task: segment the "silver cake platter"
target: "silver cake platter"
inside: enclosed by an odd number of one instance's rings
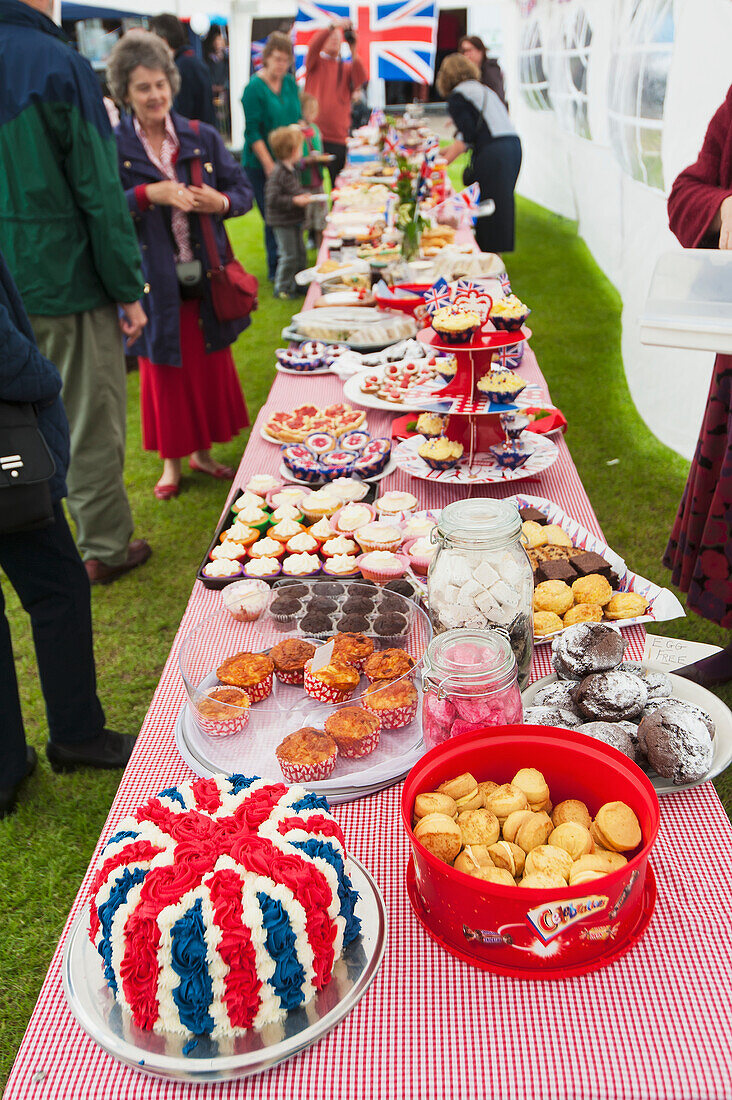
[[[372,877],[358,861],[349,856],[349,872],[352,884],[360,896],[356,909],[362,928],[360,936],[351,943],[335,966],[331,981],[309,1004],[289,1014],[282,1023],[224,1040],[214,1040],[206,1036],[191,1041],[184,1036],[155,1034],[135,1026],[116,1001],[103,976],[101,959],[88,936],[88,906],[83,910],[72,927],[65,946],[62,964],[63,987],[70,1007],[79,1024],[108,1054],[138,1071],[167,1078],[199,1082],[240,1078],[263,1072],[316,1043],[352,1011],[374,979],[382,961],[386,944],[387,924],[384,901]]]

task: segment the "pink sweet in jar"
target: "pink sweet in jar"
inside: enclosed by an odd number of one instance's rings
[[[453,737],[488,727],[520,723],[522,719],[522,703],[517,681],[516,662],[508,637],[500,631],[464,628],[446,632],[433,639],[426,655],[423,677],[423,733],[426,746],[430,749]]]

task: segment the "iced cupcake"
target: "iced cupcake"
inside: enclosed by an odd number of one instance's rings
[[[251,477],[245,487],[248,492],[264,498],[268,492],[271,492],[281,487],[282,483],[279,479],[267,474],[256,474]]]
[[[270,524],[270,512],[261,507],[251,504],[247,504],[240,509],[237,515],[237,521],[242,524],[255,529],[262,533],[265,531]]]
[[[496,299],[493,303],[490,313],[490,320],[496,329],[512,331],[519,330],[528,317],[531,311],[516,295],[510,294],[502,298]]]
[[[250,545],[261,537],[261,532],[242,523],[235,521],[236,522],[220,534],[221,542],[227,541],[236,542],[246,547]]]
[[[277,523],[283,520],[288,519],[298,522],[302,521],[302,512],[297,506],[290,504],[282,504],[275,509],[272,513],[272,522]]]
[[[282,572],[284,576],[299,577],[306,577],[313,576],[320,572],[321,566],[320,560],[316,554],[304,553],[291,554],[284,558],[282,565]]]
[[[356,557],[351,554],[337,554],[333,556],[325,559],[323,563],[323,572],[329,575],[342,577],[355,576],[359,573],[359,569]]]
[[[492,402],[505,404],[513,402],[528,384],[526,380],[508,370],[491,370],[476,382],[478,391],[486,396]]]
[[[335,531],[331,523],[327,518],[324,517],[309,528],[307,533],[316,539],[319,545],[323,545],[327,540],[334,536]]]
[[[245,579],[229,585],[222,591],[222,602],[231,616],[237,621],[244,622],[255,621],[261,616],[269,599],[270,587],[264,580]]]
[[[251,558],[244,564],[243,571],[245,576],[257,578],[271,578],[277,576],[281,571],[281,564],[278,558],[272,557],[265,557],[261,558]]]
[[[240,543],[227,540],[214,547],[210,553],[210,557],[212,561],[223,560],[228,560],[243,561],[247,554],[247,548]]]
[[[315,524],[319,519],[331,517],[341,506],[341,499],[328,487],[311,493],[302,503],[301,507],[307,523]]]
[[[432,328],[447,342],[456,344],[468,343],[479,329],[481,323],[479,314],[472,310],[461,310],[449,305],[435,311],[431,319]]]
[[[268,557],[281,558],[285,552],[284,544],[272,538],[265,536],[249,547],[248,551],[250,558],[259,558]]]
[[[375,503],[375,509],[381,516],[392,517],[396,516],[402,513],[410,513],[416,510],[418,503],[417,497],[408,492],[392,490],[379,497]]]
[[[343,477],[332,480],[328,487],[330,491],[336,494],[343,503],[357,502],[363,499],[368,493],[368,485],[354,478],[347,477]]]
[[[419,415],[416,422],[416,431],[427,439],[439,437],[443,433],[445,425],[445,418],[437,414],[425,412]]]
[[[384,522],[377,521],[369,523],[356,532],[356,539],[360,546],[362,551],[387,550],[395,551],[402,541],[402,533],[398,526]]]
[[[284,504],[291,504],[297,506],[310,494],[310,490],[302,487],[290,486],[285,487],[275,490],[269,492],[266,497],[267,504],[272,510]]]
[[[232,503],[231,507],[233,512],[238,515],[241,510],[248,507],[253,507],[261,509],[265,508],[265,502],[261,496],[250,491],[246,490]]]
[[[372,506],[362,503],[350,503],[341,507],[333,517],[332,523],[337,533],[352,535],[362,527],[374,520],[375,516],[375,511]]]
[[[389,551],[375,550],[361,555],[357,560],[360,569],[364,577],[373,581],[378,584],[383,584],[403,576],[406,571],[407,565],[406,559]]]
[[[464,448],[461,444],[452,441],[444,437],[426,441],[418,447],[418,453],[431,469],[442,471],[456,466],[462,457]]]
[[[409,559],[413,572],[423,575],[427,574],[431,561],[437,550],[437,545],[431,541],[430,537],[424,537],[410,541],[404,544],[403,551]]]
[[[286,543],[297,534],[302,533],[304,529],[302,525],[294,520],[290,519],[285,519],[280,521],[270,528],[268,533],[270,538],[282,543]]]
[[[289,539],[286,544],[286,548],[289,553],[316,553],[320,543],[309,533],[303,531]]]
[[[326,541],[322,547],[322,553],[326,558],[338,555],[356,555],[358,552],[358,545],[354,540],[344,535],[335,535]]]
[[[427,537],[436,526],[436,522],[427,516],[410,516],[402,526],[402,534],[405,542],[410,540]]]
[[[205,565],[202,570],[203,575],[212,579],[227,579],[241,576],[243,571],[242,563],[237,560],[218,559],[210,562]]]

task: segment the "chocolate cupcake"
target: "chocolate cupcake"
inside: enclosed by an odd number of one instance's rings
[[[344,587],[342,584],[335,582],[326,581],[318,583],[318,584],[315,590],[318,596],[330,597],[336,597],[342,595],[344,591]]]
[[[376,590],[378,587],[374,581],[364,577],[353,583],[349,587],[349,592],[363,594],[361,590],[367,588]]]
[[[342,606],[343,613],[353,613],[362,615],[366,615],[370,614],[374,606],[373,600],[366,596],[361,596],[356,595],[347,597]]]
[[[403,615],[405,611],[403,599],[394,594],[384,594],[379,601],[377,609],[380,614],[395,613]]]
[[[337,628],[339,632],[348,633],[361,633],[369,629],[369,622],[366,616],[354,613],[341,616],[337,623]]]
[[[404,615],[392,612],[378,615],[374,621],[373,626],[374,633],[383,638],[399,636],[404,633],[407,628],[407,621]]]
[[[401,578],[388,582],[384,587],[384,591],[397,593],[402,596],[409,598],[414,597],[414,587],[409,581],[403,578]]]
[[[308,608],[308,613],[330,613],[337,610],[338,605],[336,600],[327,596],[313,595],[309,603]]]
[[[584,723],[578,727],[578,731],[613,747],[631,759],[635,759],[635,746],[626,728],[624,723],[614,723],[602,721],[591,721]]]
[[[330,615],[314,612],[308,612],[300,622],[300,628],[304,634],[316,636],[329,633],[332,628],[332,621]]]
[[[301,598],[308,594],[310,590],[308,586],[294,579],[284,578],[277,583],[275,590],[277,594],[284,594],[284,589],[287,589],[287,593],[288,597],[294,597]]]
[[[574,688],[573,697],[576,708],[589,721],[615,722],[632,718],[641,714],[647,702],[648,695],[646,686],[642,680],[632,674],[618,670],[595,673],[586,677]]]
[[[275,598],[272,602],[269,609],[271,616],[281,622],[288,622],[295,619],[302,609],[302,604],[299,598],[292,598],[288,595],[283,595]]]

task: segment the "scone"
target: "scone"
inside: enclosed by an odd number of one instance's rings
[[[571,626],[579,623],[592,622],[600,622],[603,617],[603,609],[601,605],[588,603],[580,603],[569,609],[563,616],[563,622],[564,626]]]
[[[534,635],[537,637],[542,637],[556,632],[562,630],[564,625],[559,615],[552,611],[535,611],[534,618]]]
[[[593,604],[598,604],[603,607],[609,603],[613,596],[613,590],[606,578],[596,574],[591,574],[573,581],[571,588],[576,604],[588,603]]]
[[[648,607],[648,601],[638,594],[633,592],[615,593],[605,606],[605,616],[611,620],[619,620],[637,617],[645,614]]]
[[[543,529],[546,535],[546,540],[547,544],[569,547],[573,546],[570,536],[557,524],[546,524]]]
[[[533,603],[536,611],[554,612],[558,616],[564,615],[574,604],[573,590],[564,581],[556,580],[546,580],[537,585],[534,591]]]

